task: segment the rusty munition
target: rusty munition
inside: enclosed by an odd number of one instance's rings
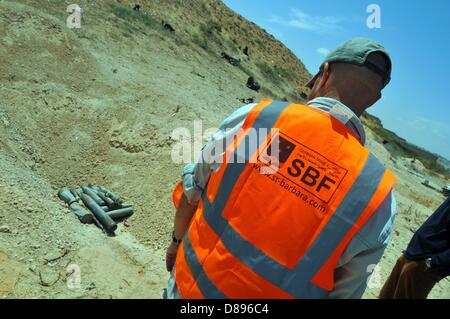
[[[81,188],[70,188],[70,191],[74,196],[77,200],[81,200],[80,195],[82,192]]]
[[[82,223],[88,223],[88,224],[93,222],[94,218],[93,214],[89,211],[85,210],[78,202],[77,199],[68,188],[62,188],[58,193],[58,197],[66,203],[71,211],[75,214]]]
[[[105,203],[97,194],[92,188],[83,186],[82,189],[83,193],[87,195],[91,198],[100,206],[105,205]]]
[[[120,196],[119,196],[105,187],[104,186],[100,186],[98,189],[105,194],[105,196],[111,199],[118,205],[122,204],[122,200],[121,200]]]
[[[107,207],[112,208],[117,208],[118,206],[112,199],[108,197],[102,192],[98,190],[97,192],[96,190],[97,195],[103,200]]]
[[[58,197],[62,200],[69,206],[73,203],[76,202],[76,197],[71,193],[69,189],[65,188],[61,188],[58,193]]]
[[[95,200],[88,195],[84,193],[82,194],[81,195],[81,199],[85,205],[93,213],[96,218],[106,231],[110,233],[114,232],[117,228],[117,225],[110,216],[109,217],[106,213]]]
[[[122,219],[127,218],[133,215],[134,212],[132,207],[126,207],[128,208],[123,208],[115,210],[110,211],[107,213],[111,218],[115,220],[118,219]]]

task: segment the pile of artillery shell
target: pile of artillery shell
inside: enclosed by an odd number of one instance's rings
[[[103,186],[98,187],[94,186],[84,186],[80,188],[62,188],[58,193],[58,197],[66,203],[70,209],[79,219],[83,223],[95,223],[101,228],[110,233],[114,232],[117,228],[117,221],[125,219],[129,217],[133,214],[133,207],[127,204],[123,204],[120,197]]]

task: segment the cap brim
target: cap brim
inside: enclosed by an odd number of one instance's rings
[[[320,71],[304,86],[310,89],[312,89],[320,73]]]

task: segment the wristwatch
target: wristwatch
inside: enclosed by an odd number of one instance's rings
[[[177,239],[175,235],[175,231],[173,231],[172,234],[172,241],[178,245],[182,242],[182,239]]]
[[[425,263],[428,269],[430,269],[432,267],[431,260],[432,262],[432,258],[427,258],[425,261]]]

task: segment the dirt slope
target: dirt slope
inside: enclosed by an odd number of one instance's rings
[[[40,1],[0,2],[0,137],[0,248],[0,268],[6,271],[0,276],[0,297],[90,297],[111,298],[127,297],[157,298],[167,278],[163,256],[172,226],[173,213],[170,191],[180,177],[182,164],[173,164],[170,156],[173,142],[169,135],[176,127],[185,127],[193,132],[193,120],[202,120],[204,129],[218,126],[223,118],[242,104],[236,99],[253,96],[257,99],[269,95],[293,100],[305,91],[303,86],[309,76],[302,63],[288,50],[264,32],[216,1],[142,1],[142,13],[130,11],[131,1],[79,1],[83,9],[82,29],[68,29],[64,23],[67,17],[65,1],[52,0]],[[93,226],[82,226],[55,197],[58,187],[88,183],[105,184],[122,195],[135,206],[136,214],[120,227],[116,237],[107,237]],[[443,199],[437,194],[428,194],[402,166],[395,170],[401,175],[399,233],[386,255],[384,276],[390,269],[394,258],[413,234],[407,229],[416,225],[406,222],[408,206],[421,207],[417,225]],[[81,272],[81,289],[68,289],[66,282],[74,277],[66,272],[77,264]],[[222,50],[240,56],[244,62],[242,67],[234,67],[219,58]],[[250,90],[244,85],[250,73],[265,87],[259,94]],[[172,33],[161,28],[160,20],[168,21],[176,31]],[[435,297],[447,297],[448,286],[438,287]],[[250,46],[250,59],[239,53],[239,47]],[[383,152],[383,146],[373,139],[379,154]]]

